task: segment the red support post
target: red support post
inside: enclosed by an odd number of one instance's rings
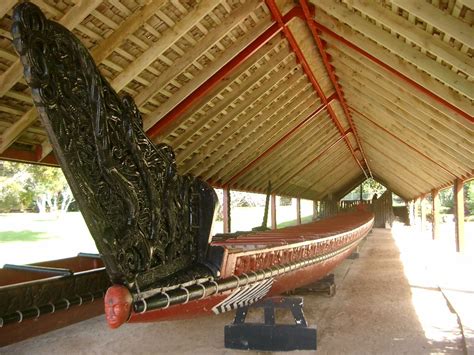
[[[147,131],[148,136],[152,138],[156,137],[165,127],[185,113],[192,105],[201,99],[218,84],[221,80],[227,76],[242,63],[245,61],[266,43],[278,34],[282,30],[278,24],[274,24],[270,27],[236,56],[221,68],[218,72],[213,75],[204,83],[191,94],[182,101],[165,116]],[[286,23],[296,16],[301,16],[301,10],[298,8],[294,8],[282,17],[282,21]]]
[[[230,190],[228,187],[224,187],[226,188],[223,188],[223,232],[226,233],[230,233],[231,229],[231,211],[230,194]]]
[[[307,0],[300,0],[300,4],[303,10],[305,20],[313,36],[329,77],[337,94],[340,103],[343,109],[346,118],[354,135],[358,147],[366,166],[370,176],[373,177],[365,155],[357,129],[355,126],[341,87],[336,77],[334,67],[330,63],[329,58],[327,54],[322,41],[318,33],[315,22],[313,19]]]
[[[287,133],[280,139],[246,166],[226,182],[223,184],[231,184],[246,173],[253,167],[262,159],[267,156],[277,148],[289,140],[290,137],[298,131],[305,126],[324,110],[326,109],[327,105],[324,104],[319,107],[294,128]],[[335,93],[328,98],[328,104],[335,98]]]
[[[283,21],[283,19],[279,9],[274,0],[266,0],[266,3],[274,19],[278,24],[282,30],[290,45],[305,73],[322,102],[327,106],[327,110],[331,118],[339,132],[344,138],[345,142],[353,157],[366,177],[369,177],[361,163],[355,154],[355,152],[348,138],[344,135],[344,130],[335,113],[328,103],[328,101],[323,91],[315,77],[295,38],[290,30]]]

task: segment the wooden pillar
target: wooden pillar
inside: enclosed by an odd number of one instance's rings
[[[440,217],[439,212],[440,208],[440,205],[439,190],[435,189],[433,189],[431,193],[432,193],[432,236],[433,240],[438,240],[440,236],[439,233],[440,233],[439,229]]]
[[[297,221],[297,225],[300,225],[301,223],[301,200],[302,199],[298,198],[296,200],[296,211],[297,215],[296,219]]]
[[[271,196],[271,229],[277,229],[276,214],[276,196],[277,195],[273,194]]]
[[[463,252],[465,244],[464,225],[464,183],[461,179],[456,179],[454,183],[454,188],[455,210],[455,234],[456,252]]]
[[[426,215],[425,204],[425,200],[423,196],[422,196],[420,200],[420,208],[421,220],[420,224],[421,232],[424,232],[426,229]]]
[[[364,200],[363,199],[363,186],[361,183],[360,188],[360,201]]]
[[[226,233],[230,233],[231,229],[231,206],[230,189],[228,188],[224,188],[223,191],[223,232]]]
[[[312,220],[316,220],[318,216],[318,201],[313,200],[313,211]]]

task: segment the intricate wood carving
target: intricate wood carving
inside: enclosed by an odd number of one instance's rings
[[[26,80],[31,87],[33,98],[54,149],[57,158],[64,172],[104,261],[112,282],[126,285],[134,291],[138,287],[143,290],[181,271],[191,269],[205,260],[217,198],[212,188],[202,181],[191,176],[178,176],[173,150],[165,144],[155,146],[147,137],[142,128],[142,117],[132,98],[127,96],[121,99],[100,73],[88,51],[73,34],[57,23],[47,20],[39,8],[31,3],[22,3],[14,9],[12,30],[14,46],[20,55]]]

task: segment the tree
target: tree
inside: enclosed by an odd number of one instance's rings
[[[2,182],[0,194],[2,201],[0,204],[0,208],[4,210],[22,210],[30,207],[34,201],[39,212],[44,213],[48,210],[55,213],[59,210],[65,212],[74,200],[73,196],[61,169],[57,168],[19,163],[6,162],[2,161],[0,167],[0,182]]]

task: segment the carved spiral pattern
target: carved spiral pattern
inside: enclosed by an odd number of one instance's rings
[[[126,284],[133,289],[139,278],[141,289],[145,289],[161,278],[166,277],[200,261],[205,257],[213,215],[217,199],[213,190],[203,182],[190,176],[178,176],[174,154],[171,148],[163,143],[155,147],[142,130],[142,117],[132,98],[127,96],[121,99],[102,76],[84,46],[67,30],[58,24],[46,19],[38,7],[30,3],[23,3],[15,7],[12,30],[15,48],[21,56],[26,80],[32,90],[32,95],[59,161],[105,263],[113,282]]]

